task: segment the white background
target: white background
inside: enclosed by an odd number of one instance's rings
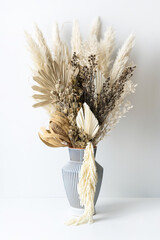
[[[101,197],[160,197],[160,129],[159,125],[160,119],[160,101],[159,97],[160,91],[160,15],[159,13],[160,5],[158,0],[141,0],[128,1],[122,0],[118,1],[114,0],[109,1],[101,0],[88,1],[84,0],[79,1],[67,0],[43,0],[35,1],[31,0],[23,1],[13,0],[15,1],[2,1],[0,7],[0,129],[0,197],[22,197],[61,197],[65,196],[61,173],[62,166],[66,164],[69,159],[68,150],[64,148],[54,149],[45,146],[39,139],[37,134],[41,126],[46,122],[47,116],[43,109],[32,109],[33,102],[32,97],[30,74],[28,65],[29,59],[25,47],[24,30],[32,32],[33,28],[33,23],[37,23],[42,30],[50,46],[52,45],[51,35],[53,22],[58,21],[60,28],[62,37],[69,42],[71,33],[72,21],[75,17],[79,22],[82,34],[84,38],[87,36],[92,21],[99,15],[102,21],[102,32],[107,25],[112,25],[116,31],[117,43],[117,49],[132,31],[136,36],[136,45],[133,52],[132,57],[137,66],[134,77],[134,81],[138,84],[136,94],[130,97],[134,107],[112,132],[111,136],[107,137],[98,145],[97,160],[104,168],[104,177],[101,192]]]

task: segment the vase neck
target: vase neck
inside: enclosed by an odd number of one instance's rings
[[[69,149],[70,161],[79,162],[83,162],[84,154],[85,149],[70,148]],[[94,155],[95,157],[96,153],[97,148],[94,148]]]

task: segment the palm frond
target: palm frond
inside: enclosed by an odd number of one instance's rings
[[[89,135],[92,139],[95,136],[99,128],[98,120],[96,118],[92,112],[89,107],[85,102],[79,111],[76,118],[76,121],[78,128],[83,129],[85,133]]]

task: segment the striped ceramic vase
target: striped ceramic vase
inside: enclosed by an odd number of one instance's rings
[[[77,189],[77,185],[79,181],[79,174],[83,160],[84,153],[84,149],[79,149],[69,148],[70,161],[62,168],[62,173],[65,190],[71,207],[77,209],[82,209],[81,205],[80,207],[80,202]],[[96,188],[95,196],[94,200],[94,204],[96,204],[100,190],[102,181],[103,173],[103,167],[99,164],[96,161],[96,167],[98,176],[98,180]],[[96,155],[96,147],[94,150],[94,155]]]

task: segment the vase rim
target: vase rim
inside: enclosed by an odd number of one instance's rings
[[[76,150],[85,150],[85,148],[78,148],[68,147],[69,149]],[[95,149],[98,147],[96,146],[92,147]]]

